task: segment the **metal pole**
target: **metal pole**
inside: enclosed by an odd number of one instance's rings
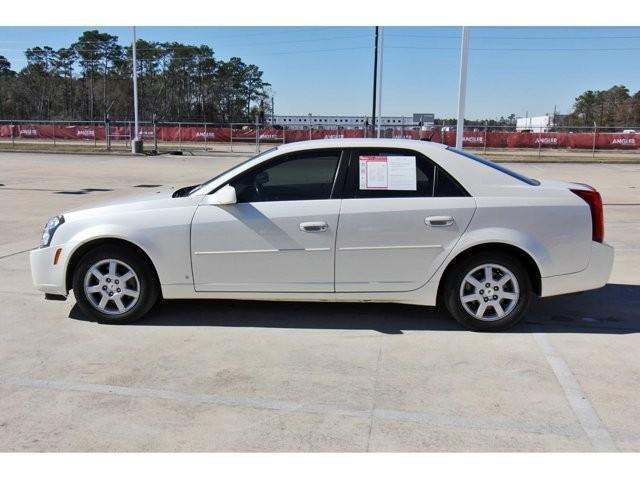
[[[234,124],[230,123],[230,151],[233,152],[233,125]]]
[[[468,58],[469,28],[467,27],[462,27],[462,34],[459,81],[458,108],[456,139],[456,148],[461,149],[463,148],[464,121],[465,108],[466,92],[467,74]]]
[[[107,151],[111,151],[111,140],[110,125],[110,121],[109,116],[108,114],[105,118],[105,129],[106,147]]]
[[[179,128],[179,150],[182,151],[182,138],[181,123],[178,124]]]
[[[542,142],[541,141],[542,137],[541,136],[542,132],[542,128],[540,128],[538,134],[538,159],[540,159],[541,155],[541,146]]]
[[[154,113],[153,120],[153,131],[154,145],[154,149],[157,153],[158,151],[158,147],[157,128],[157,118],[155,114]]]
[[[133,85],[134,107],[135,135],[134,140],[135,142],[139,141],[139,127],[138,104],[137,74],[137,66],[136,43],[136,29],[134,25],[133,30],[132,59],[132,69]],[[132,141],[132,151],[135,152],[135,147]]]
[[[487,145],[487,137],[488,125],[488,121],[485,121],[485,131],[484,146],[483,153],[486,153]]]
[[[372,132],[376,131],[375,130],[376,108],[377,86],[377,73],[378,53],[379,31],[379,27],[376,26],[375,29],[374,58],[373,83],[373,89],[372,112]]]
[[[10,126],[11,135],[12,147],[15,147],[15,139],[14,130],[14,126],[12,123]]]
[[[206,152],[207,150],[207,125],[205,122],[204,127],[204,138],[205,146],[204,148]]]
[[[383,60],[384,38],[384,28],[380,26],[380,37],[379,60],[380,67],[379,69],[378,92],[378,101],[377,99],[378,107],[378,119],[377,136],[379,139],[381,134],[382,120],[381,109],[382,89],[383,67]]]
[[[55,122],[52,122],[52,128],[53,144],[54,148],[56,145],[56,135],[55,126]]]
[[[259,153],[260,149],[259,138],[259,119],[257,115],[256,115],[255,119],[256,131],[256,153]]]
[[[273,127],[275,124],[275,112],[274,99],[274,95],[272,95],[271,100],[271,105],[272,109],[271,116],[271,121]]]
[[[596,137],[597,133],[597,125],[595,121],[594,122],[593,143],[592,144],[592,158],[595,158]]]

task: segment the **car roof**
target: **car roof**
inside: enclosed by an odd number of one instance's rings
[[[368,148],[373,147],[400,148],[426,151],[435,149],[441,150],[447,147],[447,145],[426,141],[406,139],[357,138],[344,138],[340,139],[326,139],[295,142],[277,146],[279,152],[298,151],[307,149],[330,148]]]

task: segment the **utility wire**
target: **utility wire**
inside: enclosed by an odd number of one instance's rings
[[[236,47],[260,46],[280,44],[303,43],[339,40],[343,39],[364,38],[369,38],[371,35],[349,35],[351,36],[332,37],[298,40],[293,40],[273,42],[250,43],[230,45]],[[162,53],[169,53],[180,49],[180,47],[176,48],[156,47],[158,48],[136,48],[136,51],[141,52],[146,51]],[[52,49],[53,52],[66,51],[80,52],[99,53],[106,50],[99,49],[91,50],[87,49],[65,48],[60,48],[58,49]],[[0,48],[0,51],[26,51],[25,49],[13,48]],[[190,45],[185,47],[197,49],[200,46],[192,46]],[[32,47],[27,50],[39,48],[44,52],[43,47]],[[217,45],[205,45],[213,49]],[[128,48],[130,45],[124,45],[123,48]]]
[[[216,38],[225,39],[230,38],[271,35],[283,35],[290,34],[291,31],[298,32],[303,32],[309,30],[314,32],[319,31],[332,30],[340,28],[349,28],[347,27],[281,27],[283,28],[287,28],[288,31],[284,31],[272,32],[268,31],[264,32],[259,32],[239,33],[231,35],[226,35]],[[14,43],[31,44],[32,42],[28,40],[0,40],[0,43]],[[97,41],[84,41],[85,44],[101,45],[105,42]],[[117,38],[120,39],[117,35],[113,35]],[[239,28],[237,27],[227,27],[230,28]],[[99,32],[102,33],[109,33],[107,32]]]
[[[640,47],[622,47],[618,48],[468,48],[472,51],[492,51],[496,52],[503,51],[527,51],[536,52],[553,51],[576,52],[603,51],[635,51],[640,50]],[[459,50],[459,47],[431,47],[407,46],[389,45],[384,48],[401,49],[434,50]]]
[[[474,35],[472,32],[471,39],[476,40],[494,39],[511,40],[596,40],[619,39],[640,39],[640,35],[610,36],[504,36],[482,35]],[[410,34],[397,33],[389,32],[387,35],[397,37],[424,38],[430,39],[435,38],[448,38],[459,39],[461,35],[432,35]]]
[[[358,50],[370,50],[371,46],[364,46],[362,47],[351,47],[315,50],[298,50],[290,51],[270,52],[260,53],[260,55],[279,55],[300,54],[317,53],[340,52]],[[189,60],[199,60],[198,56],[192,57],[169,57],[168,61]],[[101,59],[102,60],[77,60],[84,64],[94,64],[103,65],[105,60]],[[28,59],[6,59],[11,63],[16,63],[21,62],[28,63]],[[160,61],[155,59],[138,59],[138,63],[153,61]],[[132,58],[119,58],[118,62],[131,62]]]

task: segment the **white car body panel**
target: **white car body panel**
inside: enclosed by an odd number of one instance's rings
[[[363,198],[342,200],[336,250],[335,281],[336,292],[397,291],[412,291],[424,285],[450,252],[468,226],[476,208],[475,200],[470,197],[449,198]],[[425,220],[437,216],[452,216],[455,222],[450,226],[429,226]]]
[[[139,247],[155,265],[164,298],[214,298],[317,301],[372,301],[435,305],[440,278],[452,260],[469,248],[488,243],[502,243],[518,248],[530,256],[539,270],[542,297],[601,287],[608,281],[613,261],[613,248],[592,241],[589,205],[567,188],[584,188],[580,185],[543,180],[540,186],[532,186],[478,162],[460,156],[438,144],[408,140],[342,139],[287,144],[242,164],[200,187],[185,198],[171,198],[171,191],[161,191],[110,204],[64,213],[65,221],[55,232],[50,246],[30,252],[33,283],[43,293],[68,295],[67,268],[75,251],[100,237],[125,240]],[[203,201],[206,195],[227,184],[236,175],[281,154],[315,149],[364,147],[395,148],[419,151],[445,170],[466,189],[470,197],[440,198],[342,199],[213,205]],[[455,221],[451,227],[429,227],[424,222],[428,216],[452,216]],[[302,232],[299,223],[325,221],[328,227],[324,232]],[[62,249],[57,265],[52,265],[56,249]]]
[[[191,239],[193,269],[196,291],[247,291],[334,292],[334,246],[341,200],[325,200],[243,203],[219,206],[213,205],[200,205],[193,219]],[[321,232],[302,232],[300,225],[308,222],[325,222],[328,230]]]
[[[189,249],[175,246],[188,244],[190,235],[190,223],[200,199],[195,197],[171,198],[172,191],[165,191],[153,194],[145,194],[133,197],[127,203],[121,204],[99,205],[82,210],[65,213],[65,223],[56,231],[51,247],[31,251],[31,261],[43,266],[31,271],[35,283],[37,277],[43,276],[48,279],[42,281],[49,286],[43,292],[66,295],[66,270],[73,253],[88,242],[102,238],[112,238],[124,240],[132,243],[144,251],[154,264],[162,285],[186,284],[193,287]],[[63,246],[57,266],[53,267],[53,257],[56,245]]]

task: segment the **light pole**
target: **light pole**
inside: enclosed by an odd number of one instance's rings
[[[372,137],[374,133],[376,126],[376,107],[377,85],[377,75],[378,53],[379,29],[376,25],[375,30],[374,55],[373,85],[372,116],[372,122],[371,126],[372,130]]]
[[[139,128],[138,99],[137,80],[137,74],[136,41],[136,29],[134,25],[133,30],[132,59],[132,70],[133,86],[134,108],[134,138],[131,144],[132,146],[132,153],[143,153],[143,141],[140,139]]]
[[[456,140],[455,147],[462,150],[463,144],[464,122],[467,75],[468,55],[469,33],[469,27],[462,27],[462,38],[460,64],[459,84],[458,105],[458,112],[456,134]]]
[[[382,90],[383,68],[383,61],[384,39],[384,28],[380,26],[380,34],[379,57],[379,68],[378,91],[378,101],[377,99],[378,107],[378,115],[377,137],[380,138],[382,122],[381,109]]]
[[[271,97],[271,118],[272,128],[275,124],[275,112],[274,99],[275,93],[274,91]]]

